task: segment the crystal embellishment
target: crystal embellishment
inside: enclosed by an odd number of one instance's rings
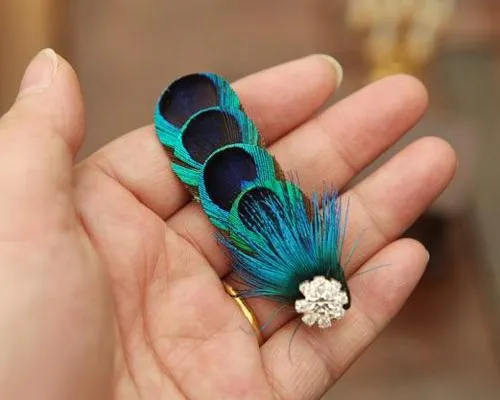
[[[295,309],[297,313],[302,314],[302,321],[308,326],[312,326],[316,324],[322,329],[331,327],[332,321],[342,319],[345,313],[343,306],[348,303],[348,295],[342,288],[341,283],[334,279],[328,279],[323,276],[316,276],[310,281],[304,281],[299,286],[300,292],[304,295],[304,299],[295,300]]]

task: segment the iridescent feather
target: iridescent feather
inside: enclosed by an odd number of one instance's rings
[[[154,117],[155,126],[159,140],[165,146],[172,149],[177,141],[178,137],[179,131],[186,122],[191,117],[199,111],[213,107],[220,106],[224,109],[240,109],[241,105],[237,95],[226,81],[215,74],[209,73],[197,73],[184,76],[174,81],[162,94],[156,105]]]
[[[330,326],[332,321],[341,318],[350,306],[349,288],[340,262],[344,233],[339,199],[335,191],[325,191],[308,199],[294,182],[285,179],[280,166],[263,146],[257,128],[245,113],[236,94],[225,80],[213,74],[199,73],[178,79],[159,97],[155,112],[155,123],[158,137],[172,158],[172,169],[198,201],[211,222],[220,232],[219,239],[229,252],[234,269],[245,286],[239,290],[239,296],[267,298],[287,304],[295,305],[295,310],[302,315],[302,321],[311,326],[315,324],[322,328]]]

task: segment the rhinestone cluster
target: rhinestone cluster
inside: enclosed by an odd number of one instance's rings
[[[343,306],[348,303],[348,297],[346,292],[342,290],[341,283],[333,279],[327,279],[323,276],[316,276],[310,281],[305,281],[300,284],[299,288],[300,292],[304,295],[305,299],[296,300],[295,305],[295,309],[299,314],[303,314],[302,320],[307,326],[312,326],[316,323],[319,328],[327,328],[331,327],[332,321],[340,319],[344,316],[345,311]]]

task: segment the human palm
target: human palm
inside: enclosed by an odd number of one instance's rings
[[[396,239],[448,184],[455,170],[455,154],[446,143],[436,138],[424,138],[410,145],[374,173],[342,194],[350,199],[347,248],[362,231],[366,231],[346,269],[348,277],[384,263],[391,266],[351,278],[352,306],[345,318],[327,331],[300,327],[289,344],[297,324],[294,314],[286,310],[275,314],[277,305],[261,300],[248,301],[261,324],[271,321],[263,332],[264,341],[262,345],[234,301],[225,291],[221,281],[230,278],[230,264],[216,241],[210,223],[170,171],[168,158],[150,127],[141,128],[115,140],[77,165],[73,160],[83,138],[82,106],[76,78],[69,65],[59,58],[53,69],[54,56],[49,52],[38,57],[27,72],[18,101],[0,123],[0,346],[0,398],[145,399],[317,399],[334,383],[396,313],[418,281],[429,258],[423,246],[410,239]],[[355,175],[402,136],[420,117],[426,106],[426,92],[414,78],[399,76],[378,81],[321,113],[316,113],[338,85],[339,75],[327,57],[311,56],[245,78],[234,85],[248,113],[254,119],[274,155],[285,169],[296,171],[306,193],[322,187],[323,181],[342,189]],[[53,75],[45,84],[32,86],[33,77],[42,70],[42,63]]]

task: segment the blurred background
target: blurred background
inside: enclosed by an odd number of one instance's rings
[[[424,82],[430,94],[430,108],[425,118],[398,145],[370,167],[367,172],[412,140],[422,135],[436,135],[448,140],[459,153],[460,169],[452,186],[406,234],[424,241],[431,253],[431,263],[416,291],[398,317],[324,399],[500,399],[500,245],[500,185],[495,162],[499,159],[500,71],[500,0],[254,0],[250,1],[192,0],[0,0],[0,113],[6,111],[14,98],[23,71],[30,58],[41,48],[52,46],[72,62],[81,78],[88,115],[87,140],[81,153],[81,158],[126,131],[152,122],[152,108],[160,91],[174,78],[193,71],[212,70],[232,80],[264,68],[313,53],[329,53],[341,61],[345,72],[343,85],[331,102],[335,102],[373,80],[388,74],[403,72],[414,74]]]

